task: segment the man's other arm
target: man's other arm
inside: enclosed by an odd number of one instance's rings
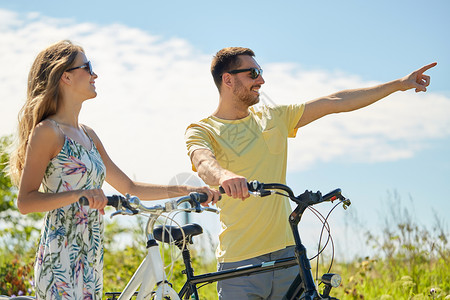
[[[376,102],[397,91],[405,91],[414,88],[416,92],[426,92],[427,87],[430,83],[430,77],[423,73],[438,63],[432,63],[421,68],[402,78],[389,82],[372,87],[340,91],[331,95],[315,99],[306,103],[304,112],[297,125],[296,128],[304,126],[328,114],[352,111],[365,107]]]

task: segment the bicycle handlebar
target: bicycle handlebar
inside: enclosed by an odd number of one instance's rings
[[[208,195],[204,193],[191,192],[188,196],[181,197],[176,200],[170,200],[161,205],[145,206],[139,198],[135,196],[126,195],[125,197],[119,195],[107,196],[108,201],[107,205],[116,208],[116,211],[110,216],[112,217],[118,214],[133,215],[145,212],[151,213],[168,212],[172,211],[176,209],[195,212],[209,211],[218,213],[218,210],[212,208],[199,206],[200,204],[206,202],[208,199]],[[83,195],[79,200],[80,205],[89,205],[88,199]],[[189,203],[191,207],[182,209],[177,207],[185,202]]]
[[[204,193],[199,193],[193,192],[188,195],[175,200],[165,202],[164,206],[160,205],[156,205],[148,207],[143,205],[139,198],[135,196],[126,195],[125,197],[119,195],[107,196],[108,201],[107,205],[116,208],[116,212],[111,215],[111,217],[117,214],[133,215],[142,212],[156,213],[159,212],[169,212],[178,208],[179,205],[188,201],[191,207],[183,210],[196,212],[209,211],[218,213],[218,210],[207,207],[201,207],[200,204],[208,201],[208,195]],[[307,190],[298,196],[295,196],[291,188],[286,185],[278,183],[262,183],[256,180],[247,183],[248,191],[257,196],[263,197],[275,194],[286,196],[298,204],[302,204],[308,206],[317,204],[322,202],[340,200],[343,204],[345,210],[351,204],[350,200],[345,198],[342,194],[341,188],[336,189],[322,196],[319,191],[315,193]],[[89,200],[83,196],[79,200],[80,205],[89,205]],[[224,195],[225,191],[221,185],[218,190]],[[284,191],[287,195],[279,192]]]
[[[314,205],[323,202],[339,200],[342,201],[345,209],[351,204],[350,200],[345,198],[342,194],[341,188],[336,189],[322,196],[322,195],[319,191],[315,193],[310,191],[306,191],[302,194],[298,196],[295,196],[292,190],[289,186],[283,184],[277,183],[262,183],[256,180],[252,180],[254,181],[247,182],[247,185],[249,192],[257,196],[262,197],[268,196],[273,194],[277,194],[287,196],[293,201],[299,204]],[[221,185],[218,190],[224,195],[225,191]],[[281,193],[277,191],[278,189],[287,193],[287,195]]]

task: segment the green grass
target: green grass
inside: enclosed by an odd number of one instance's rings
[[[334,270],[342,275],[343,281],[342,286],[334,290],[335,296],[341,299],[446,299],[450,299],[449,293],[450,289],[450,268],[445,259],[435,259],[419,263],[409,264],[400,258],[394,258],[390,259],[367,259],[357,262],[336,265]]]

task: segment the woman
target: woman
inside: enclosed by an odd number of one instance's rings
[[[94,72],[82,48],[73,44],[69,41],[61,41],[42,51],[37,57],[29,73],[28,83],[27,100],[19,115],[19,145],[11,157],[11,176],[19,186],[17,203],[20,213],[25,214],[36,212],[47,212],[36,257],[35,268],[36,295],[38,299],[102,299],[103,241],[103,216],[107,200],[101,188],[105,180],[120,192],[133,194],[142,199],[152,200],[185,195],[191,192],[203,192],[209,195],[209,201],[218,199],[219,193],[206,187],[176,186],[166,186],[134,182],[113,163],[95,132],[87,126],[78,123],[78,116],[84,101],[96,97],[95,80],[98,76]],[[79,206],[78,199],[83,196],[89,199],[89,206]]]

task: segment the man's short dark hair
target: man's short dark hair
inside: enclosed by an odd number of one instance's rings
[[[222,81],[222,76],[223,74],[239,67],[241,63],[239,56],[242,55],[248,55],[254,58],[255,54],[250,48],[236,47],[227,47],[217,52],[212,61],[211,66],[211,73],[213,77],[215,83],[220,92],[221,85]]]

